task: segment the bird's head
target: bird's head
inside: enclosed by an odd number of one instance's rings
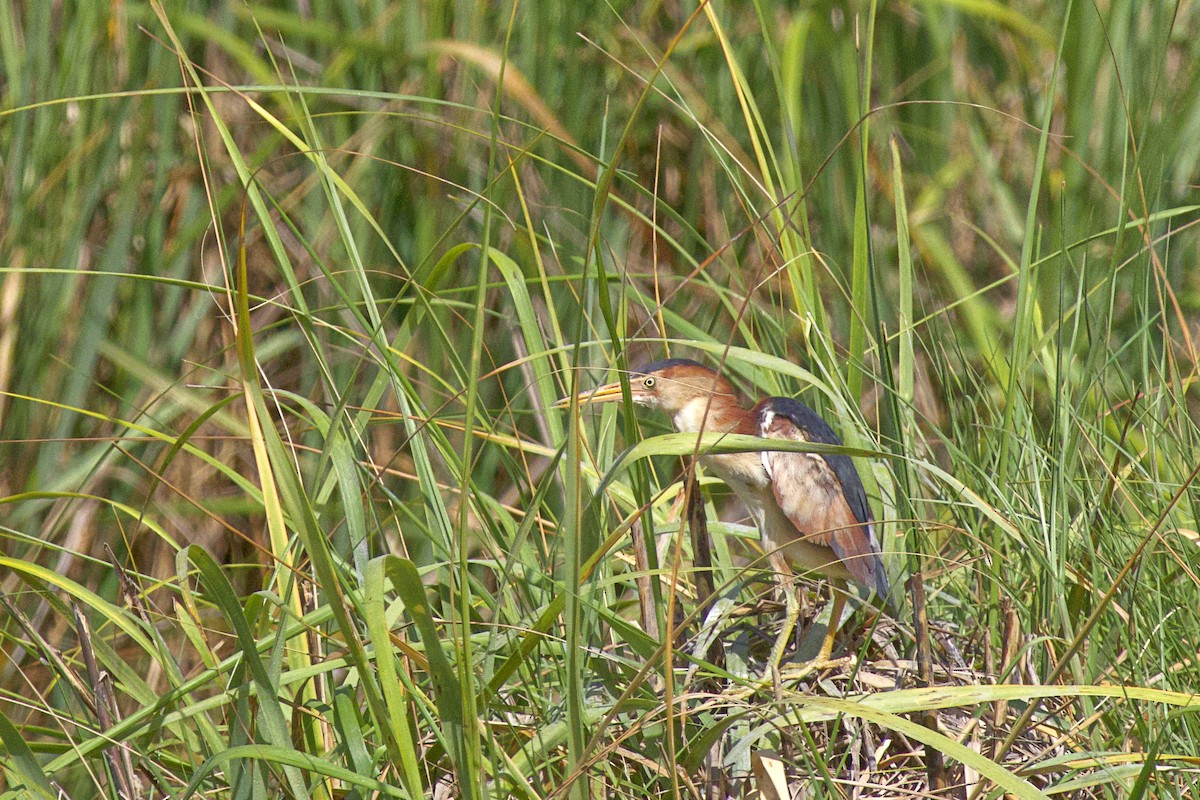
[[[663,411],[675,418],[691,407],[703,407],[711,405],[713,409],[740,408],[741,404],[736,392],[730,383],[716,372],[700,363],[686,359],[669,359],[645,365],[628,373],[631,398],[638,405]],[[622,397],[620,381],[579,393],[578,402],[584,404],[620,401]],[[559,403],[566,406],[570,402],[569,398]]]

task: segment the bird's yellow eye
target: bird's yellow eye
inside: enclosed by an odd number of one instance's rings
[[[655,383],[655,379],[652,377],[647,377],[644,381],[645,388],[649,389],[654,387]]]

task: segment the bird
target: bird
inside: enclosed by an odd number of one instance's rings
[[[765,449],[757,452],[700,455],[700,464],[733,489],[755,519],[763,547],[777,572],[790,573],[789,564],[830,577],[833,594],[830,622],[818,656],[809,663],[810,668],[831,665],[833,642],[847,596],[839,586],[851,581],[875,592],[883,601],[888,598],[889,582],[873,516],[863,484],[851,458],[841,454],[797,452]],[[627,375],[631,399],[636,405],[668,414],[676,431],[742,434],[766,439],[839,445],[843,442],[817,411],[790,397],[768,397],[748,408],[727,378],[697,360],[672,358],[643,365]],[[799,603],[786,587],[787,619],[769,658],[777,667],[799,616]],[[623,395],[620,381],[579,393],[575,398],[580,405],[620,401]]]

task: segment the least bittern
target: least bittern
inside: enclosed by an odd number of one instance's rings
[[[787,573],[788,563],[825,575],[835,582],[854,581],[887,599],[889,584],[865,490],[852,460],[848,456],[763,449],[759,452],[701,455],[700,463],[733,489],[754,516],[764,548],[776,569]],[[795,399],[771,396],[746,409],[732,385],[715,371],[690,359],[669,359],[645,365],[628,375],[633,403],[668,413],[677,431],[745,434],[763,438],[842,445],[840,438],[814,410]],[[834,586],[830,623],[814,667],[828,663],[846,597],[841,588]],[[799,604],[788,590],[786,624],[772,651],[772,664],[778,665],[799,614]],[[579,394],[579,404],[619,401],[623,395],[619,381]]]

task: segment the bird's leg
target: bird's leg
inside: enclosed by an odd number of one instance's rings
[[[840,626],[841,619],[847,599],[845,591],[836,582],[831,582],[830,586],[832,597],[830,615],[827,630],[817,657],[810,664],[815,668],[821,668],[845,662],[845,659],[831,660],[831,656],[835,638]]]
[[[801,608],[797,594],[794,574],[780,553],[774,551],[769,558],[776,577],[778,589],[784,594],[785,614],[783,625],[773,646],[767,664],[769,670],[777,670],[782,662],[788,643],[791,638],[800,615]]]
[[[836,635],[839,629],[847,598],[845,590],[836,583],[831,583],[832,596],[828,626],[819,651],[816,657],[806,662],[795,665],[784,677],[791,679],[800,679],[814,671],[844,667],[853,662],[852,656],[833,659],[831,657]]]

